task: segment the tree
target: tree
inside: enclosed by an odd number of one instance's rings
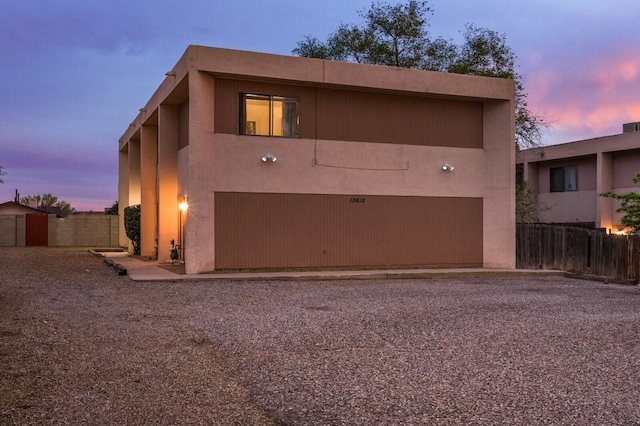
[[[71,207],[70,203],[62,200],[60,200],[55,203],[53,207],[59,209],[60,209],[61,215],[65,217],[75,212],[75,209]]]
[[[514,79],[516,93],[515,109],[516,145],[521,148],[538,146],[543,132],[550,124],[546,119],[531,112],[528,108],[527,97],[521,77],[516,71],[516,56],[506,42],[506,36],[487,29],[468,24],[464,33],[464,43],[459,46],[442,38],[430,38],[428,29],[428,17],[434,13],[426,1],[408,0],[405,4],[391,5],[380,3],[373,3],[368,11],[358,12],[364,22],[360,25],[340,25],[337,31],[329,35],[325,43],[307,35],[291,52],[299,56],[344,61],[402,67],[454,73]]]
[[[616,210],[616,212],[624,214],[621,220],[621,224],[626,227],[630,228],[633,234],[640,233],[640,193],[634,191],[623,194],[618,194],[611,191],[599,194],[600,196],[612,198],[619,200],[620,202],[619,206]],[[632,179],[634,183],[640,182],[640,173],[637,173],[635,177]]]
[[[533,114],[528,108],[527,97],[521,75],[516,70],[516,57],[506,42],[506,36],[487,29],[468,24],[464,36],[465,42],[461,47],[458,55],[447,69],[448,72],[464,74],[513,79],[515,86],[515,136],[517,146],[521,148],[535,147],[539,145],[543,131],[551,125],[544,117]]]
[[[40,203],[42,196],[39,194],[35,195],[29,195],[25,196],[20,199],[20,203],[24,205],[29,205],[29,204],[32,200],[36,200],[36,207],[40,207]]]
[[[6,172],[4,171],[4,167],[0,165],[0,176],[6,175]],[[3,184],[4,182],[0,177],[0,184]]]
[[[46,192],[45,194],[28,195],[20,199],[21,204],[28,206],[31,200],[36,200],[38,209],[42,210],[49,213],[55,213],[62,217],[66,217],[70,214],[74,214],[75,209],[71,207],[70,203],[63,200],[58,200],[58,197]]]
[[[118,215],[119,213],[119,206],[118,201],[115,201],[113,205],[110,208],[106,209],[105,210],[105,214],[108,215]]]
[[[339,26],[337,31],[330,35],[326,43],[320,42],[316,37],[306,36],[304,41],[298,43],[293,53],[299,56],[353,62],[413,68],[421,68],[429,40],[427,36],[427,16],[431,11],[426,2],[422,1],[410,0],[404,5],[400,4],[393,6],[381,3],[373,3],[369,11],[362,11],[358,14],[366,21],[360,26],[343,24]]]
[[[39,203],[41,208],[47,208],[54,207],[55,205],[58,201],[58,197],[53,195],[49,193],[47,193],[40,196],[40,203]]]
[[[538,210],[536,193],[528,184],[524,179],[517,177],[516,180],[516,223],[533,223],[537,222],[538,216],[537,217]]]

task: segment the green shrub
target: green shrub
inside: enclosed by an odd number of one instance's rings
[[[134,255],[140,255],[140,205],[136,205],[130,206],[124,209],[124,224],[127,237],[131,240],[133,247],[134,251]]]

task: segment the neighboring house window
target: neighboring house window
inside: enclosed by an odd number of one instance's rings
[[[550,168],[550,191],[552,192],[577,191],[577,166],[568,166],[566,167]]]
[[[299,117],[299,99],[279,96],[250,94],[240,94],[240,134],[245,135],[292,137],[298,137]]]

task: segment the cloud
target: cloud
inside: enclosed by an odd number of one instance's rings
[[[25,137],[17,138],[9,136],[1,131],[0,139],[6,142],[5,146],[0,154],[0,165],[4,166],[7,172],[14,174],[14,170],[24,170],[26,175],[47,170],[46,179],[64,182],[78,182],[74,175],[105,175],[117,178],[117,156],[113,145],[98,146],[85,144],[84,146],[76,141],[65,142],[55,141],[36,141],[40,136],[36,134]]]
[[[152,3],[123,0],[96,1],[76,0],[52,1],[23,0],[21,1],[4,1],[2,13],[0,17],[0,40],[4,40],[0,45],[0,54],[5,57],[27,52],[37,52],[46,55],[59,50],[82,48],[108,53],[122,50],[130,54],[138,54],[153,46],[159,46],[174,33],[182,29],[177,23],[181,23],[180,17],[188,8],[170,1],[158,0]]]
[[[620,133],[623,122],[640,121],[640,56],[630,54],[632,45],[609,46],[588,56],[562,55],[545,55],[537,65],[528,72],[525,83],[529,104],[533,109],[540,108],[546,117],[553,121],[554,131],[566,136],[586,134],[604,135]]]

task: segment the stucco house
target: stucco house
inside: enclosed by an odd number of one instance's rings
[[[640,170],[640,123],[624,123],[622,133],[614,135],[561,144],[523,150],[517,153],[517,162],[519,171],[537,195],[538,213],[538,221],[542,223],[578,223],[596,228],[602,228],[611,233],[625,232],[624,227],[620,225],[621,214],[615,212],[619,201],[597,195],[609,191],[624,193],[640,190],[640,183],[634,184],[632,179]]]
[[[141,254],[169,263],[171,239],[181,246],[187,274],[230,269],[417,266],[515,268],[515,199],[514,84],[509,80],[320,60],[190,45],[119,140],[119,195],[120,219],[126,206],[141,204]],[[121,221],[120,245],[129,245]]]
[[[23,205],[16,201],[11,201],[0,204],[0,215],[10,215],[33,214],[44,214],[46,213],[34,208]]]

